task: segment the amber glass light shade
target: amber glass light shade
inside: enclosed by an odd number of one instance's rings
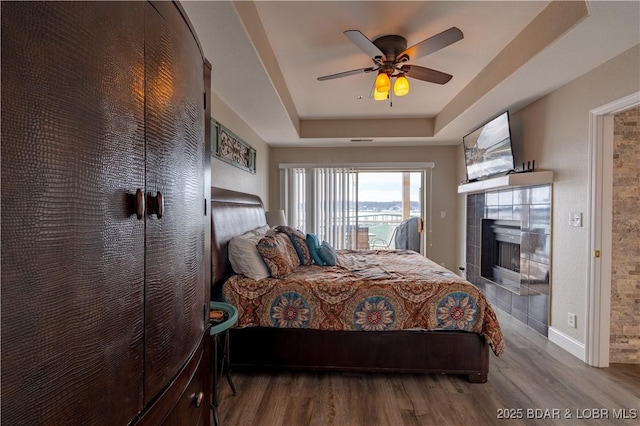
[[[400,74],[396,79],[394,86],[394,94],[399,97],[408,94],[409,90],[409,84],[408,79],[403,75],[405,74]]]
[[[374,88],[374,95],[373,93],[374,100],[386,100],[388,97],[388,91],[384,92],[381,92]]]
[[[391,84],[389,76],[384,72],[380,72],[376,78],[375,85],[376,90],[381,93],[390,91],[391,85]]]

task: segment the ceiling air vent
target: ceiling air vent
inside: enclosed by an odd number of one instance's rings
[[[372,139],[367,139],[361,138],[363,139],[350,139],[350,142],[371,142],[374,140]]]

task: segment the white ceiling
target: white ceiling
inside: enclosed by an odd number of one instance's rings
[[[205,55],[213,65],[212,90],[270,146],[354,146],[353,138],[373,138],[372,142],[358,145],[417,145],[459,144],[462,136],[503,110],[513,112],[626,50],[640,42],[640,1],[617,2],[605,1],[587,2],[588,17],[573,15],[570,9],[544,13],[549,1],[267,1],[254,2],[200,1],[181,3],[196,31]],[[440,85],[410,79],[410,94],[392,101],[375,101],[369,97],[376,73],[362,74],[320,82],[318,76],[372,66],[371,59],[343,34],[344,30],[358,29],[371,40],[386,33],[405,36],[410,46],[453,26],[461,28],[464,39],[441,50],[408,63],[440,70],[455,76],[448,84]]]

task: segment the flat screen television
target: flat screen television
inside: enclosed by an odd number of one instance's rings
[[[489,177],[498,174],[504,174],[514,169],[514,159],[512,149],[508,110],[507,110],[475,130],[463,137],[463,144],[466,168],[467,181],[471,182]]]

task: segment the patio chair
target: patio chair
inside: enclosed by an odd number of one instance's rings
[[[391,243],[394,242],[396,233],[398,226],[396,226],[393,230],[388,240],[378,237],[374,237],[369,240],[369,245],[371,250],[388,250],[392,249],[391,247]]]

